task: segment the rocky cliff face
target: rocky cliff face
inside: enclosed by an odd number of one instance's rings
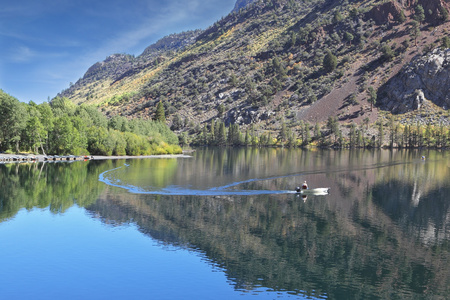
[[[107,57],[104,61],[96,63],[88,69],[82,78],[69,88],[58,95],[64,97],[70,97],[84,88],[97,82],[108,80],[111,85],[122,79],[138,73],[146,68],[150,68],[161,63],[170,52],[175,52],[195,43],[196,39],[203,31],[201,30],[193,30],[167,36],[159,40],[145,49],[142,54],[137,57],[125,54],[114,54]],[[86,98],[89,99],[90,90],[86,95]]]
[[[237,0],[235,6],[233,10],[233,12],[236,12],[250,4],[256,1],[257,0]]]
[[[448,11],[449,7],[448,1],[442,0],[419,0],[417,4],[422,6],[424,10],[425,14],[425,21],[430,24],[435,25],[439,24],[444,19],[445,19],[444,11]]]
[[[402,8],[399,3],[393,2],[387,2],[380,5],[374,6],[370,11],[365,14],[365,18],[368,20],[374,20],[375,24],[379,25],[396,22],[399,18]]]
[[[447,95],[448,78],[447,59],[445,55],[433,62],[429,62],[427,56],[416,60],[424,69],[413,64],[403,69],[402,73],[391,80],[416,54],[435,48],[450,31],[450,22],[442,20],[435,10],[442,11],[447,2],[439,0],[346,1],[324,0],[237,0],[235,11],[203,31],[188,32],[169,36],[148,47],[141,56],[113,55],[91,67],[81,79],[61,94],[77,104],[84,103],[96,105],[109,116],[121,115],[130,118],[153,118],[158,102],[164,102],[167,123],[182,120],[179,130],[192,132],[220,118],[226,125],[237,124],[247,127],[254,125],[264,130],[278,130],[282,121],[293,127],[299,126],[300,120],[312,123],[326,122],[330,116],[337,117],[340,122],[353,122],[360,124],[367,119],[373,123],[378,116],[378,107],[372,108],[367,91],[369,85],[378,91],[378,106],[398,113],[413,110],[429,100],[446,108],[450,105]],[[427,2],[425,11],[435,17],[436,26],[431,26],[426,20],[421,24],[420,38],[414,40],[411,35],[411,22],[416,4]],[[322,66],[328,50],[337,57],[334,71],[328,72]],[[380,57],[385,45],[392,50],[392,61]],[[406,20],[398,18],[403,11]]]
[[[382,108],[392,111],[394,113],[404,113],[421,108],[425,101],[430,101],[447,110],[450,106],[450,49],[436,49],[429,54],[422,56],[416,57],[409,65],[405,66],[399,74],[391,79],[381,90],[381,95],[379,103]]]

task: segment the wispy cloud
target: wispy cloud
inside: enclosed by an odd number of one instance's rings
[[[13,53],[11,53],[10,60],[17,63],[25,63],[31,61],[35,56],[36,58],[36,53],[32,50],[29,48],[25,46],[20,46],[14,49],[13,48]]]
[[[42,95],[54,95],[62,89],[68,87],[70,81],[74,82],[83,75],[90,66],[114,53],[126,53],[138,55],[148,46],[166,35],[192,29],[205,28],[213,23],[212,17],[227,5],[231,8],[236,0],[169,0],[165,1],[155,0],[75,0],[39,0],[22,0],[5,2],[0,9],[0,39],[5,42],[0,49],[0,84],[15,95],[21,95],[24,100],[37,98],[42,100]]]
[[[189,29],[198,29],[197,27],[193,28],[186,28],[191,21],[196,12],[198,13],[202,1],[192,0],[179,0],[175,1],[162,2],[158,7],[158,14],[150,13],[130,30],[120,32],[113,37],[105,41],[105,43],[98,48],[95,55],[98,53],[107,53],[112,54],[111,50],[118,52],[125,52],[130,50],[143,43],[147,46],[168,34],[178,32],[177,30],[184,28],[181,31]]]

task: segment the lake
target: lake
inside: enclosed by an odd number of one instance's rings
[[[450,153],[430,150],[359,150],[239,149],[198,149],[188,158],[161,158],[54,163],[0,164],[0,299],[330,299],[446,299],[450,293]],[[310,188],[330,187],[328,195],[300,195],[293,191],[306,180]]]

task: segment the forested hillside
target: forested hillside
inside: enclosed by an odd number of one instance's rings
[[[448,3],[440,0],[396,1],[357,0],[353,1],[311,0],[282,0],[256,1],[238,1],[234,11],[204,31],[187,32],[165,38],[150,47],[140,56],[113,55],[91,67],[81,79],[59,95],[77,104],[84,103],[94,104],[109,116],[123,116],[127,118],[153,119],[155,115],[157,104],[163,103],[167,124],[190,142],[224,144],[226,139],[234,141],[233,132],[237,135],[237,144],[260,143],[263,139],[269,144],[287,143],[302,144],[309,143],[312,136],[318,144],[352,144],[352,136],[361,135],[361,144],[381,145],[389,143],[381,130],[383,126],[403,132],[407,126],[417,126],[417,134],[422,134],[426,125],[436,126],[431,130],[437,131],[439,125],[446,126],[448,101],[434,96],[445,94],[445,82],[423,85],[423,77],[405,84],[412,85],[402,91],[401,97],[394,98],[387,86],[406,70],[413,59],[426,58],[434,49],[449,49],[448,26]],[[396,136],[389,141],[391,145],[419,145],[410,139],[408,134],[402,137]],[[435,60],[441,63],[440,68],[447,68],[445,52]],[[329,137],[327,141],[321,140],[324,134]],[[435,71],[435,77],[443,74]]]
[[[53,99],[50,104],[46,102],[38,105],[32,102],[25,104],[0,90],[0,153],[9,152],[13,153],[26,152],[38,154],[107,155],[140,155],[181,153],[181,149],[178,145],[178,137],[161,121],[149,121],[134,119],[129,121],[125,118],[118,116],[108,119],[93,106],[83,105],[76,106],[67,99],[59,98]]]

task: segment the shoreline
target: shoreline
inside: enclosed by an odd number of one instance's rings
[[[0,153],[0,163],[4,163],[6,162],[10,163],[19,162],[52,162],[56,161],[63,162],[84,161],[97,160],[109,160],[132,159],[136,159],[159,158],[191,158],[192,156],[185,154],[172,154],[154,155],[132,156],[103,156],[99,155],[79,156],[58,156],[62,159],[53,160],[49,160],[50,155],[44,155],[40,154],[36,155],[30,154],[8,154]],[[69,157],[72,159],[67,159]]]

